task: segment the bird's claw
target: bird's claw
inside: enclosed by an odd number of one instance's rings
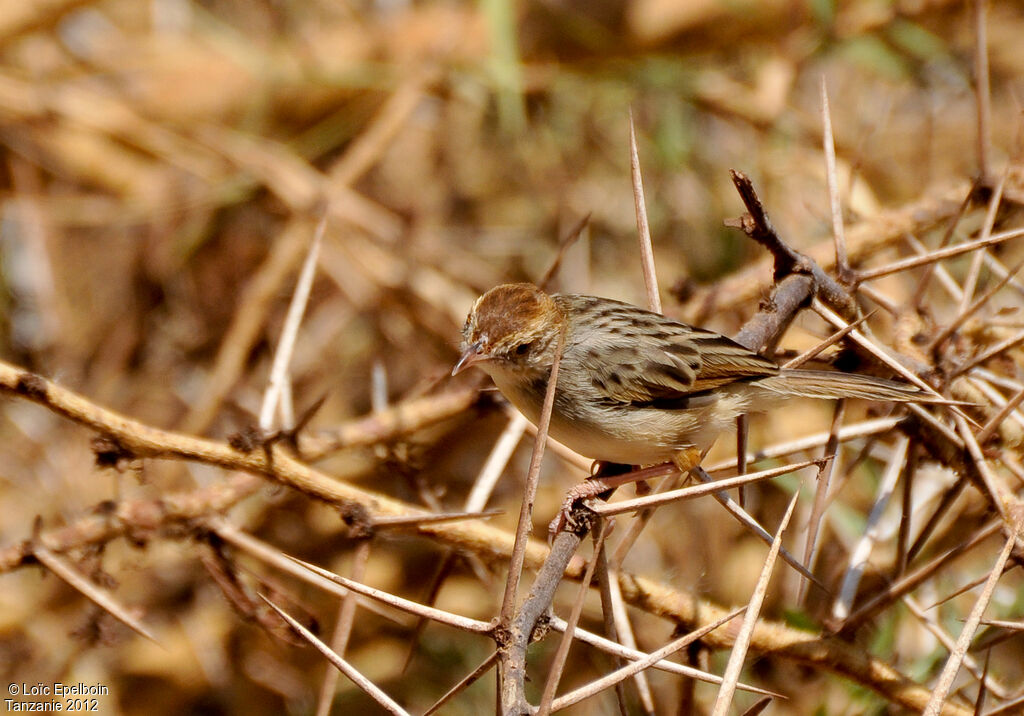
[[[583,501],[595,498],[608,490],[609,486],[599,478],[592,478],[572,486],[566,494],[559,512],[549,525],[549,537],[552,538],[560,532],[566,530],[575,532],[585,528],[589,529],[591,520],[583,515],[593,515],[592,511],[587,508]]]

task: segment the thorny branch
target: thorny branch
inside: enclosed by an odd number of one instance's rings
[[[405,528],[500,564],[508,555],[512,540],[506,532],[475,522],[452,524],[416,523],[415,516],[428,517],[423,511],[333,479],[299,462],[280,446],[245,453],[221,442],[156,429],[105,409],[34,374],[0,362],[0,391],[33,401],[98,432],[97,459],[109,467],[152,457],[193,460],[243,472],[224,485],[152,501],[135,501],[111,505],[64,528],[44,530],[35,538],[51,552],[64,553],[89,544],[100,544],[119,535],[162,535],[170,525],[183,524],[185,535],[195,520],[220,512],[252,493],[261,483],[250,475],[267,477],[352,512],[362,513],[370,525],[388,518],[410,519]],[[755,630],[751,649],[775,653],[848,676],[908,708],[921,708],[929,691],[835,639],[824,639],[764,621]],[[753,216],[742,225],[772,247],[778,264],[797,271],[778,280],[773,297],[744,327],[738,336],[749,346],[771,346],[817,289],[817,264],[789,250],[774,232],[758,201]],[[540,571],[531,593],[498,645],[515,651],[514,659],[525,666],[525,654],[538,622],[550,609],[555,589],[563,577],[580,578],[584,562],[575,556],[581,535],[561,532],[550,553],[536,541],[528,544],[526,566]],[[412,401],[351,424],[310,452],[318,454],[344,446],[366,445],[460,413],[475,400],[475,389],[464,389]],[[620,573],[620,586],[626,602],[690,626],[705,623],[716,614],[714,605],[641,578]],[[980,469],[957,436],[920,419],[903,422],[939,461],[971,477]],[[0,571],[8,571],[34,561],[31,541],[0,550]],[[703,641],[712,647],[729,647],[730,636],[711,633]],[[848,302],[837,283],[831,289],[839,306]],[[947,702],[945,711],[958,714],[958,707]],[[582,513],[576,522],[586,523]]]
[[[736,340],[750,348],[761,349],[775,345],[799,311],[816,295],[820,295],[831,305],[847,315],[856,315],[856,302],[852,294],[820,268],[816,262],[788,246],[777,234],[749,179],[740,172],[733,172],[733,179],[750,213],[731,223],[770,251],[775,259],[775,284],[771,297],[737,334]],[[524,689],[526,650],[535,636],[534,631],[552,605],[555,592],[586,531],[585,527],[573,532],[562,531],[556,535],[551,551],[537,575],[529,595],[524,602],[510,631],[499,648],[511,652],[510,662],[519,666],[511,672],[515,677],[514,684],[503,683],[503,689],[516,688],[516,696],[502,702],[519,704],[515,713],[528,713]],[[914,423],[911,430],[928,438],[923,443],[972,476],[976,474],[968,460],[963,459],[963,447],[953,444],[940,432],[923,423]],[[575,524],[588,524],[577,511]]]

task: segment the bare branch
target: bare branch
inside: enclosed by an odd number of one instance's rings
[[[862,536],[850,553],[849,565],[843,579],[839,594],[833,606],[832,617],[838,620],[844,620],[849,614],[872,549],[877,538],[878,523],[895,489],[897,480],[904,468],[910,442],[908,437],[903,435],[898,438],[896,445],[893,449],[885,472],[879,485],[876,498],[871,510]]]
[[[823,144],[826,168],[826,180],[830,201],[835,252],[836,273],[840,281],[848,284],[852,276],[849,264],[842,213],[842,208],[839,192],[836,164],[836,158],[827,88],[824,76],[822,76],[820,86],[821,109],[823,132]]]
[[[34,556],[48,569],[116,619],[140,635],[159,645],[160,643],[151,632],[105,589],[87,579],[63,559],[40,544],[36,544],[33,549]]]
[[[1004,547],[992,568],[989,577],[956,642],[956,647],[950,654],[934,688],[932,696],[922,712],[924,716],[937,716],[941,711],[972,639],[993,593],[1004,566],[1018,538],[1021,534],[1022,521],[1018,518],[1013,526],[1012,532],[1006,540]]]
[[[766,470],[670,491],[612,503],[589,505],[590,509],[604,517],[635,511],[639,509],[692,499],[739,486],[767,480],[813,466],[820,466],[822,460],[809,460]]]
[[[977,109],[977,143],[979,176],[985,179],[990,175],[991,135],[991,104],[989,70],[987,28],[987,12],[988,0],[974,0],[975,42],[974,66],[975,72],[975,93]]]
[[[490,654],[479,666],[462,679],[447,692],[436,702],[424,712],[422,716],[429,716],[437,711],[449,701],[474,683],[488,671],[497,661],[499,652],[495,651]]]
[[[838,433],[844,419],[846,400],[838,400],[833,411],[833,418],[828,441],[824,449],[824,454],[830,460],[819,464],[818,478],[815,482],[815,494],[811,512],[808,518],[803,563],[812,569],[817,552],[818,536],[827,505],[832,476],[841,455],[838,449]],[[801,582],[797,599],[802,602],[806,596],[806,582]]]
[[[858,280],[862,282],[872,280],[961,255],[1011,240],[1024,235],[1024,229],[1015,229],[1004,232],[998,233],[984,239],[980,239],[933,251],[927,254],[894,262],[876,269],[863,270],[858,273]]]
[[[342,599],[330,647],[333,652],[343,657],[349,640],[356,612],[357,601],[353,592]],[[318,697],[316,716],[329,716],[338,682],[338,671],[328,669],[323,680]],[[351,579],[359,583],[364,580],[370,553],[370,540],[364,540],[358,546],[352,561]]]
[[[583,609],[585,599],[598,562],[598,555],[603,548],[609,527],[609,520],[602,520],[595,541],[593,558],[588,562],[587,568],[581,581],[567,621],[567,627],[552,658],[551,664],[537,712],[538,716],[549,716],[552,710],[552,704],[573,640],[573,636]]]
[[[511,624],[514,614],[519,584],[524,562],[528,536],[532,526],[532,513],[539,477],[539,472],[547,438],[558,380],[559,366],[565,342],[564,326],[560,334],[546,389],[524,491],[512,554],[510,558],[508,575],[501,607],[500,621],[506,628]]]
[[[648,307],[652,312],[661,313],[662,309],[654,260],[652,243],[647,213],[635,132],[635,127],[632,111],[630,111],[629,125],[630,133],[630,161],[633,191],[638,231],[639,245],[645,285],[647,291]]]
[[[620,682],[655,666],[662,660],[700,639],[744,612],[745,607],[734,611],[696,631],[678,638],[661,648],[582,687],[561,696],[553,704],[553,709],[563,709],[580,702]],[[723,679],[702,672],[698,672],[692,677],[711,683],[721,684]],[[757,693],[764,693],[764,691],[755,687],[741,685],[740,688]],[[687,667],[681,667],[691,672],[698,671]]]
[[[782,520],[767,556],[756,586],[745,611],[742,624],[731,653],[713,711],[713,716],[726,716],[729,710],[752,636],[768,587],[781,546],[782,537],[794,511],[799,495],[798,490],[792,498]]]
[[[373,599],[392,607],[420,617],[428,618],[462,630],[475,633],[488,634],[494,629],[492,624],[454,614],[435,608],[425,606],[413,601],[402,598],[384,591],[367,586],[328,571],[317,566],[289,556],[293,562],[327,581],[326,585],[321,584],[326,590],[344,597],[351,591]]]
[[[287,373],[302,317],[311,291],[321,244],[325,232],[327,219],[325,214],[318,224],[306,258],[303,264],[290,304],[279,342],[276,349],[269,378],[269,385],[264,397],[259,416],[259,426],[265,431],[270,430],[274,413],[278,406],[278,401],[287,378]]]
[[[412,716],[392,699],[382,690],[366,678],[347,661],[335,653],[323,642],[296,620],[262,594],[259,597],[288,623],[291,627],[330,661],[331,664],[345,675],[384,709],[397,716]]]

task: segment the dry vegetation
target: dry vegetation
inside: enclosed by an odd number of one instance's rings
[[[563,2],[406,3],[3,0],[0,4],[0,132],[5,182],[0,251],[0,666],[4,684],[102,684],[99,713],[379,713],[384,708],[338,673],[274,609],[295,617],[410,713],[421,713],[504,645],[491,669],[440,709],[451,714],[494,712],[501,672],[504,704],[538,703],[561,667],[559,695],[618,668],[618,659],[577,641],[562,664],[555,630],[523,654],[533,612],[567,619],[578,609],[581,628],[607,634],[601,603],[615,605],[617,640],[649,653],[745,604],[751,616],[702,634],[670,659],[777,692],[769,714],[1020,713],[1024,703],[1022,543],[1024,344],[1022,251],[1024,10],[1017,2],[993,0],[979,24],[974,5],[949,2]],[[867,320],[817,357],[845,370],[914,375],[970,407],[910,413],[887,405],[802,403],[749,420],[747,473],[836,456],[743,489],[742,506],[772,539],[794,494],[800,495],[781,544],[789,563],[807,563],[817,585],[780,558],[765,589],[769,546],[710,497],[662,505],[638,535],[633,514],[617,516],[606,563],[569,532],[545,546],[546,525],[589,464],[550,445],[542,462],[518,610],[499,613],[534,440],[477,374],[449,378],[462,321],[475,295],[503,280],[539,280],[588,214],[554,281],[558,287],[645,303],[630,167],[629,110],[634,120],[664,312],[735,335],[790,359],[863,314]],[[565,713],[711,713],[725,688],[654,670],[583,701]],[[728,170],[748,173],[783,242],[811,257],[793,272],[725,220],[744,212]],[[445,613],[426,623],[366,596],[355,599],[286,559],[290,555]],[[723,437],[703,465],[715,478],[736,475],[736,441]],[[830,98],[836,167],[827,170],[821,81]],[[720,713],[754,713],[760,696],[739,690]],[[592,564],[604,588],[577,593]],[[499,479],[489,497],[473,491],[485,472]],[[813,263],[842,280],[826,291]],[[967,251],[939,259],[934,252],[972,242]],[[458,513],[488,508],[501,513],[474,520]],[[301,314],[287,318],[297,284]]]

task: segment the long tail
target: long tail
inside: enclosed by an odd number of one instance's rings
[[[760,387],[783,396],[835,399],[849,397],[883,401],[946,404],[958,403],[924,391],[912,385],[876,377],[835,371],[823,371],[793,369],[782,371],[777,375],[761,379],[755,382]]]

